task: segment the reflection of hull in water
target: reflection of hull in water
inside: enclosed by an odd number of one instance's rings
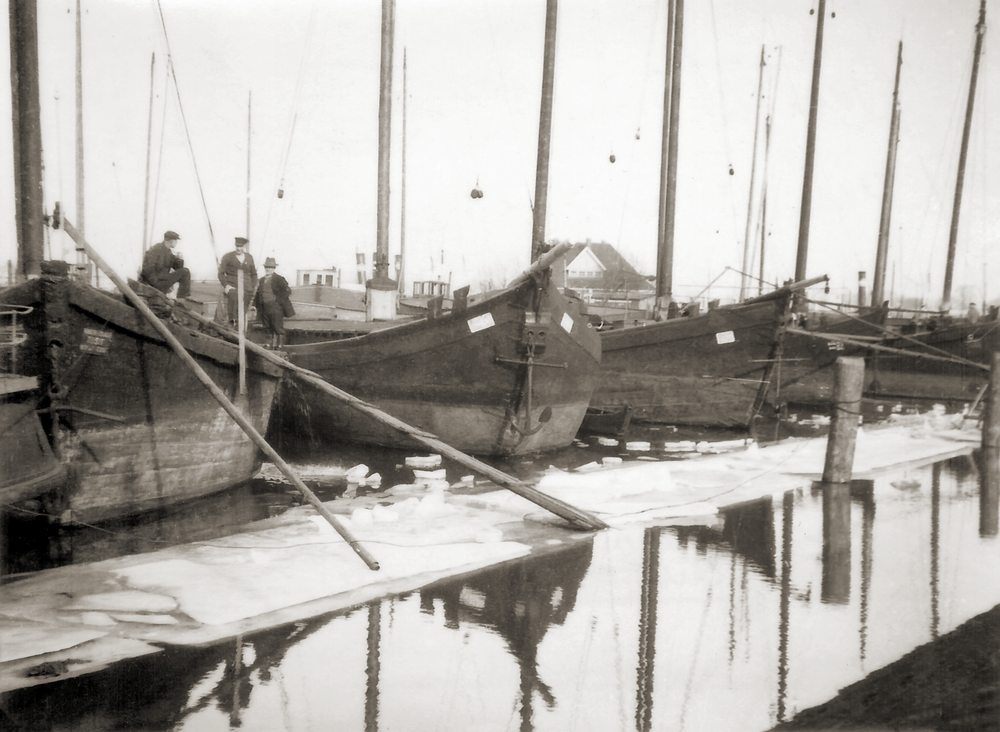
[[[2,517],[3,529],[0,545],[4,575],[36,571],[71,564],[97,562],[116,557],[153,551],[185,543],[208,540],[238,532],[248,523],[268,518],[272,513],[272,507],[289,508],[295,499],[286,493],[275,493],[262,490],[258,481],[251,480],[220,492],[135,516],[125,516],[102,522],[99,527],[80,525],[69,528],[51,525],[45,517],[23,517],[16,512]]]
[[[318,373],[329,383],[411,425],[431,433],[454,448],[474,454],[515,455],[565,447],[571,443],[581,423],[597,379],[601,347],[597,334],[588,329],[577,304],[566,299],[546,282],[528,278],[524,282],[455,312],[399,325],[391,324],[356,338],[286,346],[287,358],[297,365]],[[326,441],[337,440],[411,449],[417,445],[412,439],[308,385],[287,384],[281,392],[274,425],[282,442],[303,437]]]
[[[17,367],[22,375],[37,378],[43,398],[38,406],[45,411],[42,423],[55,454],[68,471],[64,494],[55,505],[58,510],[71,509],[73,520],[89,522],[155,509],[224,489],[249,479],[261,465],[257,448],[141,314],[118,297],[53,274],[4,290],[0,297],[5,303],[32,307],[34,311],[21,320],[27,339],[19,349]],[[172,323],[167,326],[224,394],[239,405],[257,430],[264,433],[282,370],[249,354],[246,398],[239,396],[238,347],[193,328]],[[5,498],[22,499],[28,497],[18,485],[4,485]]]
[[[683,545],[693,538],[698,546],[717,545],[724,544],[735,553],[744,557],[752,563],[767,577],[774,578],[776,569],[775,558],[775,538],[773,504],[773,499],[769,496],[764,498],[721,509],[723,521],[722,531],[711,527],[672,527],[665,530],[675,533]]]
[[[724,306],[694,317],[672,319],[646,325],[601,333],[602,359],[601,380],[591,403],[592,408],[608,411],[631,407],[631,420],[679,424],[746,427],[763,400],[774,357],[787,320],[792,290],[784,288],[769,295],[739,304]]]
[[[865,396],[884,398],[908,398],[971,401],[988,381],[991,354],[1000,350],[1000,321],[987,321],[975,324],[964,322],[948,324],[931,331],[887,339],[880,344],[889,348],[900,349],[902,353],[876,352],[868,359]],[[987,367],[981,368],[971,364],[923,358],[919,354],[941,357],[950,356]]]
[[[187,718],[196,716],[208,708],[214,708],[228,715],[231,726],[238,728],[243,711],[249,708],[253,689],[258,684],[266,684],[294,645],[326,625],[330,618],[324,617],[301,622],[245,637],[239,636],[236,641],[207,647],[171,646],[162,652],[117,663],[104,670],[54,683],[6,692],[0,718],[0,728],[29,729],[180,729]]]

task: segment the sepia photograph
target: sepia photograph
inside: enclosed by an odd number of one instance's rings
[[[782,730],[1000,730],[1000,182],[1000,148],[988,138],[1000,113],[1000,62],[989,41],[997,0],[9,0],[0,78],[0,320],[0,730],[221,730],[768,732]]]

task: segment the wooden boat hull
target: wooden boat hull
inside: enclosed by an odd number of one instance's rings
[[[737,427],[747,427],[763,399],[777,348],[789,315],[790,293],[779,293],[774,296],[717,308],[695,317],[668,320],[641,326],[601,333],[602,357],[601,380],[590,405],[595,409],[609,411],[630,406],[632,420],[673,424]]]
[[[779,357],[772,374],[767,402],[776,407],[788,404],[819,406],[828,405],[833,398],[835,365],[840,356],[867,356],[870,350],[861,345],[805,335],[794,332],[786,332],[783,338]],[[808,326],[809,330],[827,335],[863,340],[883,337],[888,308],[882,307],[863,314],[858,318],[840,317]]]
[[[876,351],[867,359],[865,396],[882,399],[906,399],[956,401],[972,401],[988,381],[991,354],[1000,350],[1000,321],[981,321],[977,323],[952,323],[927,332],[887,339],[879,345],[901,350],[901,354]],[[981,368],[974,365],[922,358],[921,353],[936,356],[948,355],[988,367]]]
[[[2,301],[35,308],[23,321],[27,339],[20,349],[18,371],[38,378],[42,393],[43,424],[58,458],[67,469],[67,480],[57,496],[49,496],[53,508],[70,511],[69,521],[93,522],[158,508],[227,488],[251,478],[261,466],[258,449],[176,354],[139,313],[120,298],[59,276],[47,276],[0,292]],[[174,322],[169,328],[223,392],[241,408],[261,434],[266,430],[282,370],[249,353],[246,395],[239,395],[238,347]]]
[[[466,453],[501,456],[526,454],[569,446],[583,419],[599,374],[600,340],[581,315],[579,305],[563,297],[547,283],[530,280],[443,316],[394,325],[353,338],[285,347],[290,362],[315,372],[333,385]],[[418,445],[410,438],[308,385],[288,382],[281,390],[273,426],[283,447],[295,442],[342,440],[410,450]]]

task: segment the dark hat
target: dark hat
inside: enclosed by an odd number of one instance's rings
[[[248,244],[248,239],[247,239],[243,237],[236,237],[235,239],[235,243],[237,246],[244,245]]]
[[[169,230],[164,233],[164,240],[179,240],[180,236],[174,231]]]
[[[272,257],[268,257],[265,261],[263,266],[266,268],[271,267],[277,267],[276,260]]]

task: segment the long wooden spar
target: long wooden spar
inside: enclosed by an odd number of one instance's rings
[[[148,306],[89,244],[70,222],[63,218],[60,223],[67,233],[97,266],[105,272],[126,298],[151,324],[226,411],[261,451],[265,453],[286,477],[346,541],[371,570],[379,570],[379,564],[372,556],[294,473],[286,463],[214,382],[165,325],[151,310]]]
[[[607,524],[594,515],[576,508],[558,499],[541,492],[527,484],[445,443],[432,434],[412,426],[390,415],[376,407],[330,384],[316,373],[295,365],[282,357],[248,340],[245,348],[261,357],[285,369],[296,378],[388,426],[408,435],[418,443],[462,465],[555,514],[586,529],[600,529],[609,528]],[[526,277],[551,265],[552,261],[562,255],[568,247],[560,245],[549,251],[513,280],[511,286],[522,281]],[[218,327],[216,323],[205,317],[189,312],[196,320]],[[238,335],[219,329],[225,339],[234,340]]]

